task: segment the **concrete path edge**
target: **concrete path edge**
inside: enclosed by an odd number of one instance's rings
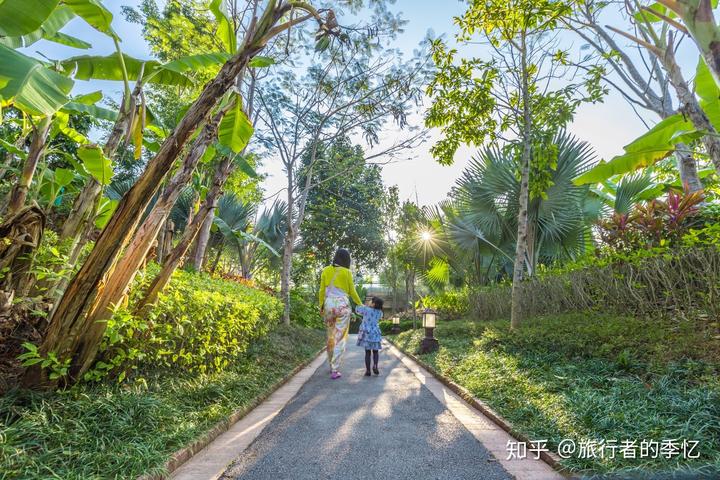
[[[317,353],[307,360],[297,366],[289,373],[275,384],[263,394],[257,397],[249,404],[242,408],[237,410],[224,419],[217,423],[201,437],[196,440],[189,445],[175,452],[165,464],[166,473],[162,474],[146,474],[139,476],[137,480],[163,480],[169,478],[171,474],[202,450],[259,406],[274,393],[286,384],[305,368],[312,364],[315,361],[325,352],[326,348],[322,347]]]
[[[531,440],[512,426],[510,422],[496,412],[486,403],[472,395],[470,391],[439,373],[436,369],[413,354],[405,350],[386,336],[383,338],[400,352],[412,360],[428,372],[428,373],[455,393],[471,406],[487,417],[493,422],[513,437],[522,442],[529,443]],[[578,478],[568,472],[566,468],[562,465],[560,457],[553,453],[543,451],[539,453],[541,459],[560,474],[569,479]]]

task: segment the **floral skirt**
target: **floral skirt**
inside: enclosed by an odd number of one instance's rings
[[[345,308],[326,309],[325,318],[327,338],[327,350],[328,360],[332,371],[339,371],[341,366],[346,347],[351,315],[351,309],[349,305]]]

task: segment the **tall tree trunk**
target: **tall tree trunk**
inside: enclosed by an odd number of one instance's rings
[[[202,271],[205,255],[210,237],[211,229],[214,219],[214,210],[208,213],[202,224],[196,240],[195,249],[193,256],[193,266],[196,271]]]
[[[680,178],[686,193],[692,193],[703,190],[703,185],[698,173],[696,161],[691,150],[683,143],[675,145],[675,155],[677,162],[677,166],[680,173]]]
[[[11,216],[18,212],[25,204],[28,192],[38,165],[44,154],[47,143],[48,135],[52,121],[51,117],[44,117],[34,129],[32,136],[32,140],[29,151],[20,176],[16,184],[12,189],[9,194],[7,205],[7,216]]]
[[[169,282],[173,273],[183,260],[209,213],[215,209],[225,183],[232,169],[232,163],[230,159],[226,158],[221,161],[214,176],[213,183],[192,222],[186,228],[179,242],[167,257],[160,271],[149,287],[143,299],[138,303],[137,311],[142,313],[157,300],[158,296]]]
[[[669,79],[676,91],[681,105],[680,110],[689,117],[694,126],[699,130],[707,132],[702,138],[702,142],[717,172],[720,174],[720,139],[717,131],[705,113],[700,106],[694,94],[690,89],[685,81],[679,66],[675,58],[673,48],[671,44],[659,58],[667,72]],[[702,185],[697,175],[697,171],[695,166],[695,178],[691,178],[681,179],[685,182],[696,184],[700,184],[700,190]],[[686,169],[690,166],[681,163]],[[687,169],[685,174],[688,175]]]
[[[290,325],[290,288],[292,268],[292,260],[295,238],[294,233],[291,226],[285,236],[283,247],[280,296],[283,303],[283,321],[285,325]]]
[[[206,121],[208,115],[217,102],[234,83],[237,76],[246,68],[249,60],[266,46],[256,30],[242,50],[224,65],[218,74],[205,88],[164,143],[157,154],[148,164],[145,170],[136,183],[122,199],[85,263],[72,280],[65,291],[51,320],[47,335],[40,349],[42,356],[52,352],[62,359],[71,359],[71,366],[69,374],[70,381],[75,381],[91,366],[105,330],[105,323],[87,322],[87,312],[92,309],[107,276],[114,268],[120,254],[137,228],[140,218],[182,149],[198,125]],[[39,368],[28,372],[27,381],[31,384],[41,384],[45,381]],[[260,33],[264,36],[277,19],[275,10],[269,23],[264,19],[259,22],[268,29]]]
[[[224,246],[224,241],[221,240],[217,247],[217,253],[212,265],[210,272],[211,274],[215,274],[221,258],[222,253]]]
[[[171,219],[167,219],[164,226],[162,230],[162,235],[159,242],[159,246],[158,250],[157,261],[161,265],[164,261],[165,257],[172,249],[172,245],[174,233],[174,223]]]
[[[414,269],[410,271],[410,286],[409,284],[410,292],[410,306],[412,310],[413,329],[417,328],[416,324],[417,322],[417,310],[415,306],[415,299],[416,295],[415,290],[415,281],[416,275]]]
[[[530,163],[532,152],[531,135],[532,121],[530,103],[527,57],[526,41],[524,33],[521,37],[521,76],[523,123],[522,136],[523,146],[521,160],[521,182],[519,196],[519,205],[517,239],[513,273],[513,280],[511,296],[511,329],[519,328],[522,320],[522,312],[521,283],[523,279],[527,248],[527,238]]]

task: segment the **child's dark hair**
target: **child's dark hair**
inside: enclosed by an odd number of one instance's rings
[[[372,306],[373,308],[378,310],[382,310],[384,302],[382,298],[376,297],[372,297],[371,302],[372,300]]]
[[[351,258],[350,254],[348,250],[343,248],[339,248],[336,252],[332,264],[335,266],[339,266],[344,267],[349,269],[351,264]]]

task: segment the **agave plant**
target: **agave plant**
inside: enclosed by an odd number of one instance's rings
[[[442,221],[443,239],[439,248],[448,264],[454,269],[464,269],[472,282],[485,283],[498,279],[511,272],[516,239],[520,183],[518,178],[516,160],[512,154],[496,146],[490,146],[480,151],[461,176],[451,195],[452,201],[441,206],[434,216]],[[563,131],[558,133],[554,141],[558,148],[557,164],[549,176],[550,183],[544,194],[531,199],[529,204],[527,269],[532,274],[538,264],[577,258],[593,246],[591,228],[598,217],[603,204],[600,198],[591,194],[588,186],[576,186],[572,180],[592,166],[594,153],[588,144]],[[443,273],[442,269],[436,264],[437,275]]]

